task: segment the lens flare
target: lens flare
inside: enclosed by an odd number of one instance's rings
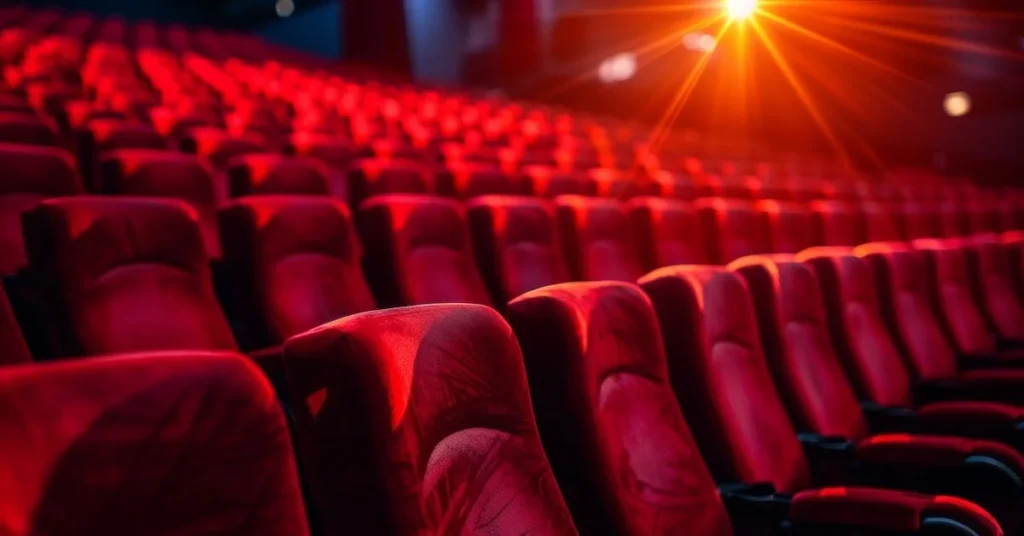
[[[726,10],[729,17],[734,20],[740,20],[748,18],[756,11],[757,5],[757,0],[725,0]]]

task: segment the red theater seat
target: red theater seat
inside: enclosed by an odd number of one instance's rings
[[[653,173],[651,180],[655,183],[650,187],[657,190],[657,196],[666,198],[690,201],[698,197],[698,187],[689,179],[663,170]]]
[[[106,152],[121,149],[167,149],[167,144],[163,137],[151,126],[146,124],[113,119],[102,119],[89,122],[87,127],[91,140],[91,148],[95,158]]]
[[[453,200],[427,196],[396,194],[375,197],[362,204],[359,214],[359,226],[365,251],[364,273],[381,305],[385,307],[434,303],[473,303],[491,305],[488,293],[475,264],[463,208]]]
[[[813,475],[807,457],[815,452],[809,442],[807,453],[798,439],[774,384],[762,351],[754,309],[746,287],[739,275],[717,267],[669,267],[648,274],[640,282],[652,301],[661,324],[672,384],[704,455],[718,480],[771,484],[778,491],[794,493],[792,505],[808,501],[807,507],[830,492],[810,489]],[[898,511],[908,506],[906,501],[943,501],[937,497],[910,495],[872,488],[857,488],[857,498],[844,506],[845,515],[826,509],[819,515],[834,515],[831,524],[851,523],[877,529],[894,529],[895,520],[870,515],[869,510]],[[950,458],[925,461],[928,468],[917,476],[959,465],[972,451],[979,456],[992,456],[993,463],[1009,462],[1014,470],[1004,482],[1009,486],[1013,475],[1024,473],[1019,453],[999,444],[956,439],[952,444],[928,445],[922,450],[929,455],[934,448]],[[905,456],[906,452],[896,448],[886,449],[867,442],[858,446],[854,454],[859,469],[854,480],[872,482],[878,475],[895,476],[901,467],[893,455]],[[959,506],[956,516],[975,520],[974,530],[1002,533],[992,517],[971,502]],[[999,496],[985,496],[995,505],[1006,505]],[[809,514],[799,512],[794,520],[807,523]],[[912,487],[919,484],[914,478],[899,483]],[[912,524],[908,530],[927,533],[926,529]],[[976,452],[967,447],[985,443]],[[888,447],[898,442],[877,442]],[[1010,506],[1016,507],[1020,491]],[[824,530],[815,533],[831,534],[836,532]]]
[[[939,204],[937,208],[941,237],[962,237],[971,234],[971,225],[966,211],[961,204],[966,200],[961,199],[955,200],[951,199]],[[931,237],[932,238],[939,238],[939,236]]]
[[[446,170],[440,173],[437,178],[437,189],[439,194],[464,200],[483,195],[514,195],[519,193],[519,188],[513,176],[504,173],[499,167],[483,164],[452,164]]]
[[[770,252],[769,231],[758,218],[750,201],[738,200],[728,200],[720,198],[704,198],[696,201],[695,206],[698,211],[705,238],[708,260],[715,263],[724,264],[743,256]]]
[[[981,241],[972,245],[970,252],[973,256],[972,280],[978,303],[986,315],[989,325],[998,336],[1011,340],[1024,341],[1024,303],[1014,287],[1015,271],[1014,253],[1011,246],[1000,243],[997,236],[993,235],[990,240]]]
[[[587,171],[590,178],[597,184],[598,196],[623,201],[642,195],[657,195],[659,186],[655,182],[648,180],[642,180],[623,171],[599,168]]]
[[[232,135],[225,131],[215,127],[194,127],[181,138],[180,147],[187,152],[194,153],[207,160],[214,169],[225,171],[235,158],[245,155],[264,152],[263,142],[252,135]]]
[[[630,201],[628,205],[630,220],[633,232],[633,242],[636,246],[644,268],[650,270],[658,267],[682,264],[707,264],[706,252],[700,221],[692,205],[686,202],[652,197],[638,197]]]
[[[558,229],[571,275],[576,279],[592,281],[601,280],[635,281],[642,273],[638,257],[633,248],[628,216],[623,205],[619,201],[578,196],[562,196],[556,199],[556,214]]]
[[[899,241],[904,239],[904,235],[900,230],[900,226],[896,216],[899,212],[894,204],[885,202],[869,201],[863,201],[861,205],[865,226],[865,242],[878,242]]]
[[[375,159],[361,159],[354,162],[349,173],[349,184],[350,190],[349,201],[352,206],[357,207],[365,200],[376,195],[395,194],[436,194],[435,176],[430,168],[418,162],[403,160]]]
[[[34,115],[14,113],[0,113],[0,143],[12,143],[47,146],[55,147],[61,145],[56,125]]]
[[[362,273],[361,249],[348,208],[340,200],[319,196],[257,196],[238,199],[218,212],[218,220],[225,251],[224,259],[232,273],[235,284],[240,287],[239,304],[255,318],[254,327],[266,335],[263,345],[279,345],[292,336],[347,315],[374,309],[375,303]]]
[[[533,289],[567,281],[569,277],[556,231],[553,206],[547,202],[531,198],[503,196],[483,196],[475,199],[467,205],[468,219],[474,246],[481,272],[495,302],[503,307],[511,299]]]
[[[190,204],[198,214],[207,254],[212,258],[219,258],[221,250],[215,219],[215,213],[218,202],[217,184],[212,170],[195,156],[171,151],[140,149],[126,149],[107,153],[100,163],[100,180],[101,192],[118,195],[172,198],[182,200]]]
[[[775,253],[787,253],[794,254],[805,249],[818,245],[820,239],[817,235],[813,217],[810,211],[801,203],[770,200],[762,200],[755,203],[754,209],[758,216],[758,220],[754,225],[765,228],[770,236],[769,242],[770,246],[769,250]]]
[[[552,198],[562,195],[573,195],[594,196],[598,195],[597,183],[586,174],[572,172],[568,173],[552,168],[537,166],[529,166],[522,169],[522,194],[545,198]]]
[[[864,216],[853,204],[840,201],[814,201],[808,205],[815,219],[815,223],[821,238],[821,245],[826,246],[855,246],[865,242],[866,234]]]
[[[0,432],[5,437],[0,454],[6,461],[0,470],[1,525],[7,534],[103,534],[111,536],[141,534],[210,534],[268,536],[309,534],[288,428],[274,393],[260,371],[244,357],[230,354],[170,352],[109,357],[0,369]]]
[[[314,160],[270,154],[249,154],[236,158],[228,171],[231,197],[238,197],[256,195],[330,195],[334,192],[344,195],[344,188],[335,188],[332,182],[332,176],[328,169]]]
[[[23,217],[30,267],[38,281],[47,305],[47,312],[61,339],[58,343],[65,355],[90,355],[176,349],[235,350],[235,341],[213,292],[207,256],[204,251],[197,212],[183,202],[150,198],[109,198],[83,197],[46,200]]]
[[[358,156],[358,148],[352,143],[334,136],[326,135],[313,135],[301,133],[296,133],[291,137],[290,151],[299,156],[315,158],[331,168],[340,172],[345,172]]]
[[[703,461],[671,388],[658,323],[648,298],[633,284],[615,282],[565,284],[533,291],[510,302],[508,317],[522,346],[540,431],[556,477],[583,533],[634,534],[672,534],[677,527],[701,535],[731,535],[733,529],[711,475]]]
[[[903,229],[902,236],[908,240],[923,238],[933,238],[942,236],[942,232],[937,211],[931,202],[923,202],[909,201],[905,203],[902,213]]]
[[[0,202],[0,274],[12,274],[25,265],[26,259],[21,220],[21,214],[46,198],[76,195],[82,193],[81,181],[70,154],[54,148],[16,144],[0,143]]]
[[[303,401],[295,406],[297,444],[309,462],[307,476],[331,534],[376,534],[457,533],[568,535],[577,534],[549,465],[538,436],[521,355],[514,334],[497,312],[481,306],[442,304],[367,313],[351,316],[289,340],[284,348],[293,398]]]
[[[12,309],[2,285],[0,285],[0,348],[4,349],[0,356],[0,366],[32,362],[32,357],[27,346],[20,327]]]

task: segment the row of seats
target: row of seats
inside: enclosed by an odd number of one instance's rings
[[[498,533],[529,530],[552,534],[571,533],[574,521],[584,532],[669,533],[694,526],[709,534],[769,533],[785,517],[798,533],[871,526],[905,533],[1003,534],[990,512],[1015,534],[1024,468],[1017,428],[1020,374],[1011,370],[971,368],[977,358],[1012,365],[1013,353],[951,350],[922,354],[932,362],[953,355],[952,374],[895,373],[904,360],[878,304],[877,269],[894,267],[944,278],[947,254],[962,259],[969,251],[951,244],[923,243],[917,250],[894,244],[808,250],[797,256],[745,257],[728,268],[690,265],[662,268],[632,282],[569,283],[530,291],[509,304],[507,325],[493,310],[473,305],[434,305],[353,315],[289,339],[281,352],[296,421],[296,439],[321,522],[337,531],[407,533],[419,527],[488,526]],[[234,348],[203,269],[198,227],[182,205],[164,201],[81,199],[47,201],[26,220],[26,228],[51,240],[37,265],[59,274],[52,287],[65,313],[53,325],[69,327],[88,355],[167,349],[183,344],[213,350]],[[32,386],[0,390],[3,395],[34,397],[90,387],[85,399],[112,419],[125,399],[111,394],[127,386],[139,396],[156,397],[151,381],[169,382],[181,396],[153,398],[154,411],[172,411],[177,420],[159,419],[167,447],[180,458],[182,436],[173,423],[194,420],[193,397],[233,418],[231,427],[205,417],[206,434],[190,434],[186,446],[225,453],[257,427],[282,438],[281,411],[265,404],[269,386],[242,357],[107,358],[9,369],[0,374],[0,384]],[[259,502],[234,501],[211,518],[264,505],[281,513],[272,523],[246,525],[269,534],[301,533],[305,523],[286,442],[247,442],[252,461],[279,460],[232,482],[261,482]],[[91,471],[110,466],[94,465],[98,426],[60,428],[59,441],[83,441],[77,462]],[[918,314],[894,314],[890,322],[917,322],[934,309],[925,291],[916,304],[892,287],[886,289]],[[44,464],[15,469],[37,483],[62,459],[45,459]],[[252,467],[244,464],[213,464],[204,456],[212,480]],[[144,511],[182,513],[128,492],[121,494]],[[987,511],[961,498],[907,494],[867,486],[956,494],[984,505]],[[130,453],[145,436],[126,436],[115,427],[108,432]],[[923,400],[910,379],[943,380]],[[943,313],[966,314],[968,303],[941,302]],[[167,329],[165,340],[143,339],[156,325]],[[61,406],[18,403],[10,407],[55,411]],[[252,421],[237,421],[241,400],[253,413]],[[24,381],[36,375],[66,377],[67,381]],[[206,493],[222,501],[227,490],[212,485]],[[937,291],[937,299],[955,300],[965,293]],[[923,333],[922,328],[896,325],[896,333]],[[104,374],[109,379],[99,391],[90,380]],[[193,377],[198,363],[209,384]],[[293,484],[266,485],[270,476]],[[132,263],[117,252],[138,254]],[[736,483],[717,490],[713,481]],[[150,398],[128,398],[134,407]],[[859,487],[814,489],[839,484]]]

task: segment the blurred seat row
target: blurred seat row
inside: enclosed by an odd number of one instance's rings
[[[1024,204],[1020,192],[908,171],[873,179],[812,159],[713,154],[691,157],[684,135],[653,151],[642,128],[534,105],[348,79],[245,36],[14,7],[0,10],[0,63],[4,70],[0,120],[0,262],[7,294],[0,299],[0,481],[0,534],[403,534],[998,535],[1024,532]]]

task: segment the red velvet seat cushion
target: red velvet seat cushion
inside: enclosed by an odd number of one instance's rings
[[[6,462],[0,468],[0,530],[8,534],[98,534],[113,535],[160,534],[305,535],[309,533],[288,428],[276,398],[264,375],[245,357],[228,354],[200,353],[161,353],[98,358],[0,369],[0,454]]]
[[[669,383],[659,327],[648,298],[632,284],[613,282],[563,284],[533,291],[512,301],[507,317],[521,341],[541,430],[557,476],[585,533],[612,525],[619,534],[667,534],[683,527],[700,534],[732,534],[731,525],[711,477],[686,424]]]
[[[481,531],[497,534],[575,534],[574,527],[550,469],[537,432],[521,357],[513,332],[496,312],[483,306],[443,304],[396,309],[350,316],[289,340],[285,347],[292,393],[296,400],[297,439],[310,464],[308,475],[329,527],[336,531],[363,534],[459,533]]]
[[[80,196],[45,201],[25,215],[25,233],[31,268],[40,278],[55,325],[61,329],[65,351],[73,355],[85,355],[179,349],[235,350],[235,342],[212,288],[208,260],[204,252],[196,212],[181,201],[126,197],[112,198]]]
[[[899,491],[864,488],[825,488],[800,492],[793,497],[789,512],[789,519],[793,522],[815,524],[834,524],[850,526],[864,526],[911,532],[920,530],[923,520],[934,517],[948,518],[968,526],[980,536],[1001,536],[1003,532],[997,521],[987,512],[976,504],[957,497],[923,495]]]

